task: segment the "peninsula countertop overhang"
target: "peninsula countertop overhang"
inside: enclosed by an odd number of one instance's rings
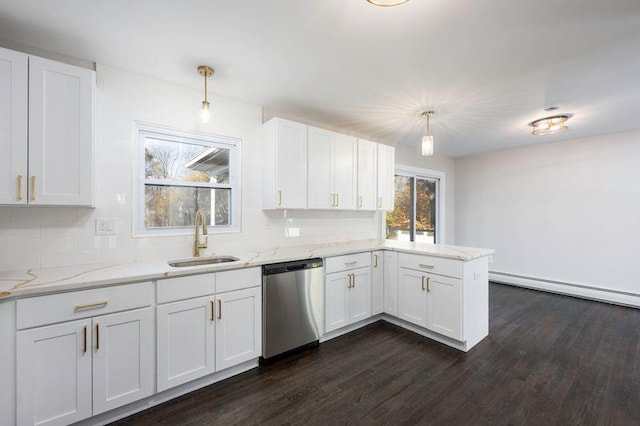
[[[299,246],[279,247],[257,251],[248,250],[220,253],[214,255],[231,255],[238,258],[238,261],[220,264],[175,268],[166,263],[177,259],[170,259],[159,261],[136,261],[121,263],[92,264],[0,272],[0,302],[14,298],[67,291],[72,291],[110,285],[155,280],[164,278],[223,271],[261,266],[266,264],[318,257],[323,258],[366,251],[387,250],[412,253],[468,261],[491,255],[495,251],[490,249],[423,243],[392,241],[388,240],[382,243],[375,240],[305,245]]]

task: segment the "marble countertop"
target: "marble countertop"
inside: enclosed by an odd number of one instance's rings
[[[170,259],[153,262],[132,262],[113,264],[97,264],[0,272],[0,302],[18,297],[52,293],[63,291],[78,290],[114,284],[137,282],[209,272],[216,272],[294,260],[318,257],[322,258],[365,251],[382,250],[417,253],[466,261],[490,255],[495,251],[489,249],[392,241],[387,241],[381,244],[375,240],[283,247],[259,251],[247,251],[221,254],[237,257],[238,261],[221,264],[184,267],[170,267],[167,262],[178,259]]]

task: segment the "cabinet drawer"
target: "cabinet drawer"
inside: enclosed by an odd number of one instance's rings
[[[215,294],[215,284],[216,280],[214,272],[206,274],[194,275],[157,280],[157,304],[204,296]]]
[[[458,278],[462,278],[463,262],[459,260],[437,257],[406,253],[399,253],[399,261],[400,267],[432,273],[447,276]]]
[[[126,310],[149,306],[153,304],[153,289],[151,281],[140,283],[116,286],[36,297],[25,299],[18,299],[17,304],[17,329],[22,329],[111,313]]]
[[[252,268],[241,269],[216,273],[216,293],[221,293],[236,290],[259,286],[262,284],[261,273],[261,268],[257,267]]]
[[[371,264],[371,252],[366,252],[362,253],[358,253],[340,256],[325,258],[325,274],[351,269],[370,266]]]

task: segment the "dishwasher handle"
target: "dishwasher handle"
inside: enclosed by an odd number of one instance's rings
[[[283,273],[296,271],[308,269],[321,268],[323,267],[323,262],[321,258],[315,258],[313,259],[309,259],[287,262],[278,263],[265,265],[262,268],[263,275],[273,275]]]

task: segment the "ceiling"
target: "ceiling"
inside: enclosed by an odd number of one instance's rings
[[[204,63],[217,69],[209,85],[212,94],[263,105],[268,115],[280,115],[386,143],[416,146],[416,156],[424,126],[421,111],[435,109],[431,124],[436,153],[456,156],[640,128],[640,0],[539,0],[526,2],[507,0],[413,0],[393,8],[376,7],[363,0],[65,0],[0,0],[0,39],[132,71],[195,88],[203,87],[195,67]],[[569,122],[570,131],[562,135],[532,136],[526,123],[546,115],[545,105],[559,105],[558,112],[575,114]]]

